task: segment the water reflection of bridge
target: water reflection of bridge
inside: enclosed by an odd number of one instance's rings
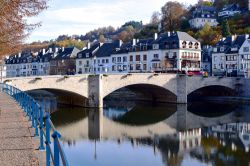
[[[225,115],[219,117],[215,117],[211,118],[198,116],[188,111],[186,105],[177,105],[177,111],[168,118],[162,121],[152,124],[140,126],[124,124],[111,120],[103,116],[102,110],[96,111],[90,111],[87,117],[83,119],[70,123],[62,125],[56,126],[59,131],[61,132],[63,140],[68,141],[75,141],[89,138],[92,139],[113,139],[132,138],[136,138],[153,137],[157,136],[159,137],[169,135],[178,134],[182,131],[217,125],[241,121],[250,121],[250,116],[244,115],[249,113],[249,111],[237,111],[238,115],[236,116],[234,111]]]

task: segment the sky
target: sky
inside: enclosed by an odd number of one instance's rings
[[[49,0],[48,4],[49,8],[41,13],[36,17],[29,18],[27,21],[29,23],[34,23],[41,22],[41,26],[34,30],[26,41],[26,42],[41,41],[53,39],[57,38],[60,35],[65,34],[71,35],[75,34],[79,35],[84,34],[89,31],[97,28],[111,25],[116,28],[124,24],[125,22],[133,20],[138,21],[142,21],[144,24],[149,22],[152,14],[155,11],[160,11],[161,7],[168,1],[166,0]],[[183,3],[187,5],[196,3],[198,0],[176,0],[179,2]]]

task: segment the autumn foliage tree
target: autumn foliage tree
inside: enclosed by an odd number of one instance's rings
[[[181,23],[181,19],[185,14],[187,12],[183,5],[176,1],[169,1],[163,6],[161,12],[162,10],[162,24],[165,30],[168,31],[174,31],[180,28]]]
[[[36,16],[42,11],[47,8],[47,0],[0,0],[0,55],[1,57],[5,55],[13,53],[20,50],[25,38],[26,38],[33,29],[40,25],[40,23],[32,24],[28,24],[26,20],[29,17]]]
[[[210,25],[206,23],[203,28],[199,31],[197,32],[196,37],[202,44],[207,45],[213,45],[217,43],[222,36],[218,32],[218,30],[214,30],[211,26],[208,26]]]

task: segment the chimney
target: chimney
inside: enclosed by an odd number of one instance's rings
[[[231,36],[231,40],[232,42],[236,40],[237,36],[236,34]]]
[[[133,39],[133,46],[137,45],[136,44],[136,39]]]
[[[91,43],[89,41],[87,44],[87,49],[90,49],[91,45]]]
[[[58,51],[58,47],[55,47],[55,53],[59,52]]]
[[[42,55],[46,54],[45,53],[45,49],[42,49]]]
[[[249,38],[249,34],[245,34],[245,39],[248,39]],[[250,0],[249,0],[249,1],[250,1]]]
[[[49,48],[49,53],[52,53],[52,48]]]
[[[154,40],[157,40],[158,36],[158,34],[156,32],[154,35]]]
[[[168,38],[169,37],[171,36],[171,32],[169,30],[167,33]]]
[[[65,48],[63,46],[62,48],[62,52],[63,52]]]
[[[119,40],[119,47],[121,47],[123,43],[123,41],[121,40]]]
[[[18,53],[18,58],[22,57],[21,56],[21,52]]]

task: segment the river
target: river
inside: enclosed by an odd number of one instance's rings
[[[246,104],[224,104],[212,102],[196,102],[185,105],[167,104],[155,104],[131,101],[126,103],[112,102],[106,102],[106,107],[102,109],[91,109],[59,105],[56,109],[53,99],[49,105],[48,100],[45,102],[41,102],[42,105],[53,106],[53,110],[51,114],[51,118],[55,126],[62,136],[61,141],[70,165],[75,166],[108,166],[112,165],[127,166],[160,166],[164,165],[199,166],[203,166],[212,165],[221,166],[225,165],[230,166],[248,166],[250,162],[250,155],[249,151],[250,143],[250,105]]]

